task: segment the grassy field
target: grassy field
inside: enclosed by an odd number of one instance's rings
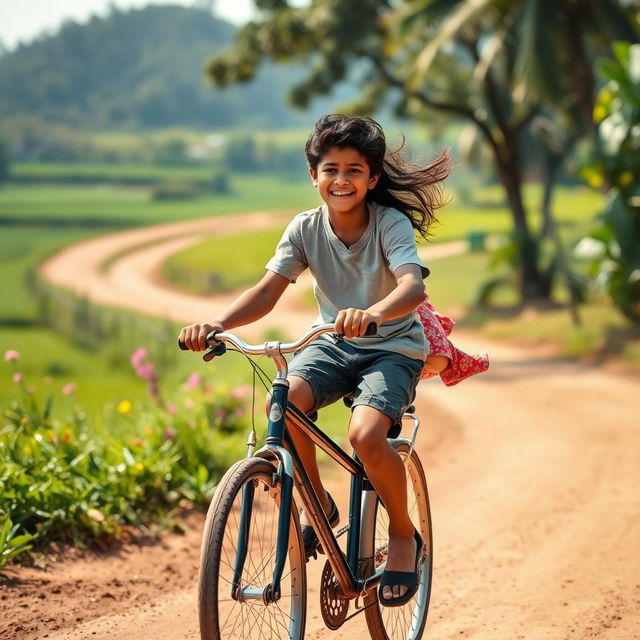
[[[7,185],[0,189],[0,222],[41,224],[100,226],[137,226],[217,215],[270,210],[295,212],[313,206],[316,200],[312,186],[302,181],[287,183],[280,179],[262,176],[249,177],[243,176],[232,179],[231,194],[203,196],[188,200],[158,202],[152,199],[149,189],[106,185],[84,186],[41,185],[35,186]]]

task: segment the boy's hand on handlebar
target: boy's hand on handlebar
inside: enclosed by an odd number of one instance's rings
[[[213,322],[212,324],[206,323],[196,323],[182,328],[180,332],[178,340],[186,346],[188,350],[195,351],[205,351],[208,347],[206,340],[207,335],[213,331],[223,331],[222,324]]]
[[[359,337],[365,335],[367,329],[372,322],[378,325],[382,324],[382,318],[380,314],[369,312],[365,310],[352,308],[348,308],[340,311],[337,315],[335,325],[336,333],[343,335],[347,338]]]

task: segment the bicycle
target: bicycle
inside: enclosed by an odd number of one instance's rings
[[[308,514],[327,558],[322,574],[320,593],[321,612],[326,626],[334,631],[346,621],[363,612],[372,638],[376,640],[416,640],[422,637],[428,612],[432,573],[432,527],[425,474],[413,446],[420,423],[412,406],[402,418],[414,421],[411,438],[397,437],[389,441],[405,461],[407,473],[407,493],[411,519],[425,542],[420,586],[415,596],[403,606],[388,608],[378,604],[377,589],[385,565],[388,540],[386,511],[366,477],[363,467],[355,455],[349,456],[288,399],[287,362],[284,355],[298,351],[324,333],[336,332],[333,323],[315,327],[295,343],[266,342],[262,345],[250,345],[228,332],[211,333],[206,339],[211,350],[204,357],[205,361],[224,353],[228,344],[247,356],[266,355],[275,361],[277,372],[272,384],[265,446],[256,451],[255,429],[249,435],[246,457],[231,466],[221,479],[207,513],[202,542],[199,584],[199,619],[202,640],[304,638],[306,617],[306,563],[297,506],[293,494],[294,486]],[[287,431],[285,416],[351,475],[349,523],[334,534]],[[341,551],[337,538],[347,532],[346,555]],[[348,616],[349,603],[355,599],[355,612]]]

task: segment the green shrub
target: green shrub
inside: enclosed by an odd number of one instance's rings
[[[239,433],[244,427],[246,385],[232,391],[224,386],[212,387],[194,372],[182,386],[182,407],[164,400],[155,368],[144,350],[138,349],[131,359],[137,375],[149,383],[149,402],[135,404],[125,399],[104,408],[103,428],[90,424],[81,408],[77,406],[65,417],[54,415],[55,398],[51,394],[39,399],[17,368],[18,352],[8,351],[4,356],[14,367],[15,399],[0,416],[0,565],[27,549],[31,544],[54,538],[75,542],[118,535],[124,525],[141,525],[179,506],[205,503],[223,472],[240,455],[244,438]],[[72,397],[76,386],[70,382],[61,391]]]

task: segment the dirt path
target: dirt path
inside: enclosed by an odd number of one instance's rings
[[[435,543],[435,563],[432,602],[425,639],[471,638],[485,640],[589,639],[630,640],[640,637],[640,464],[639,377],[615,375],[577,364],[543,358],[540,354],[501,345],[478,344],[472,336],[459,334],[459,343],[471,351],[490,350],[493,368],[485,375],[449,389],[434,380],[419,386],[418,407],[423,423],[417,446],[427,472],[432,502]],[[0,638],[107,639],[185,640],[198,638],[195,590],[200,520],[194,516],[186,536],[170,535],[156,546],[127,546],[119,553],[100,558],[74,560],[45,570],[13,570],[14,582],[0,588]],[[359,616],[331,635],[322,625],[317,602],[320,561],[309,565],[311,586],[307,638],[368,638],[364,620]],[[347,507],[341,477],[332,472],[328,482],[343,514]],[[153,307],[162,314],[161,303]]]

